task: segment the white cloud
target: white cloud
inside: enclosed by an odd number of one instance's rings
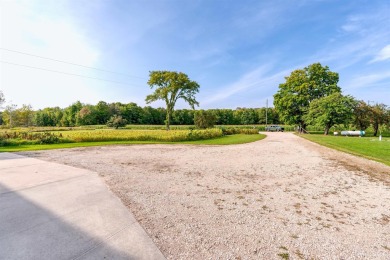
[[[361,88],[370,89],[371,87],[376,85],[382,81],[390,78],[390,71],[385,71],[381,73],[368,74],[368,75],[353,77],[350,81],[345,84],[346,85],[345,89],[357,89]]]
[[[309,60],[317,60],[325,63],[330,62],[334,63],[336,70],[341,70],[363,61],[370,59],[374,56],[377,55],[375,59],[381,58],[385,58],[387,54],[387,49],[379,54],[378,54],[378,49],[387,44],[390,39],[390,32],[388,29],[388,12],[384,9],[376,9],[376,12],[372,12],[360,14],[356,14],[348,17],[345,23],[341,27],[341,29],[337,35],[332,35],[331,41],[314,56]],[[370,63],[374,61],[373,59]]]
[[[388,45],[381,49],[380,51],[373,60],[370,61],[370,63],[381,61],[387,60],[390,59],[390,44],[388,44]]]
[[[361,29],[362,31],[363,23],[366,20],[362,17],[358,16],[349,16],[345,24],[341,26],[341,29],[346,32],[348,33],[355,32],[359,32]]]

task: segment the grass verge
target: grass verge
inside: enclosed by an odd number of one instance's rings
[[[260,134],[254,135],[250,135],[239,134],[233,135],[225,136],[213,139],[193,141],[175,142],[169,142],[147,141],[116,141],[94,142],[63,143],[57,144],[50,144],[28,145],[6,146],[0,146],[0,152],[13,152],[28,151],[39,150],[62,149],[68,148],[87,147],[95,146],[112,145],[124,145],[147,144],[182,144],[205,145],[223,145],[242,144],[257,141],[265,138],[265,135]]]
[[[355,155],[380,162],[390,166],[390,138],[383,138],[380,142],[378,137],[348,137],[336,136],[314,135],[299,135],[299,136],[324,146]]]

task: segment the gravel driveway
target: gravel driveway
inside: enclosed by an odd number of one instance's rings
[[[305,140],[291,133],[267,133],[268,137],[263,140],[248,144],[225,146],[156,145],[110,146],[20,153],[29,156],[93,170],[99,173],[113,191],[133,213],[157,245],[168,259],[390,259],[390,168],[381,164],[328,149]]]

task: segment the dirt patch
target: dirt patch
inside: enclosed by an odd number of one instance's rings
[[[99,173],[111,189],[133,213],[157,245],[168,259],[353,259],[390,259],[390,167],[374,162],[325,148],[300,138],[290,133],[269,133],[266,139],[249,144],[226,146],[156,145],[111,146],[22,153],[29,156],[93,170]]]

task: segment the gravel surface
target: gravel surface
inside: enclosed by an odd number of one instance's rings
[[[97,171],[113,192],[117,194],[134,215],[168,259],[390,259],[390,167],[371,161],[322,147],[289,133],[267,133],[268,137],[263,140],[249,144],[225,146],[157,145],[109,146],[19,153],[29,156]]]

